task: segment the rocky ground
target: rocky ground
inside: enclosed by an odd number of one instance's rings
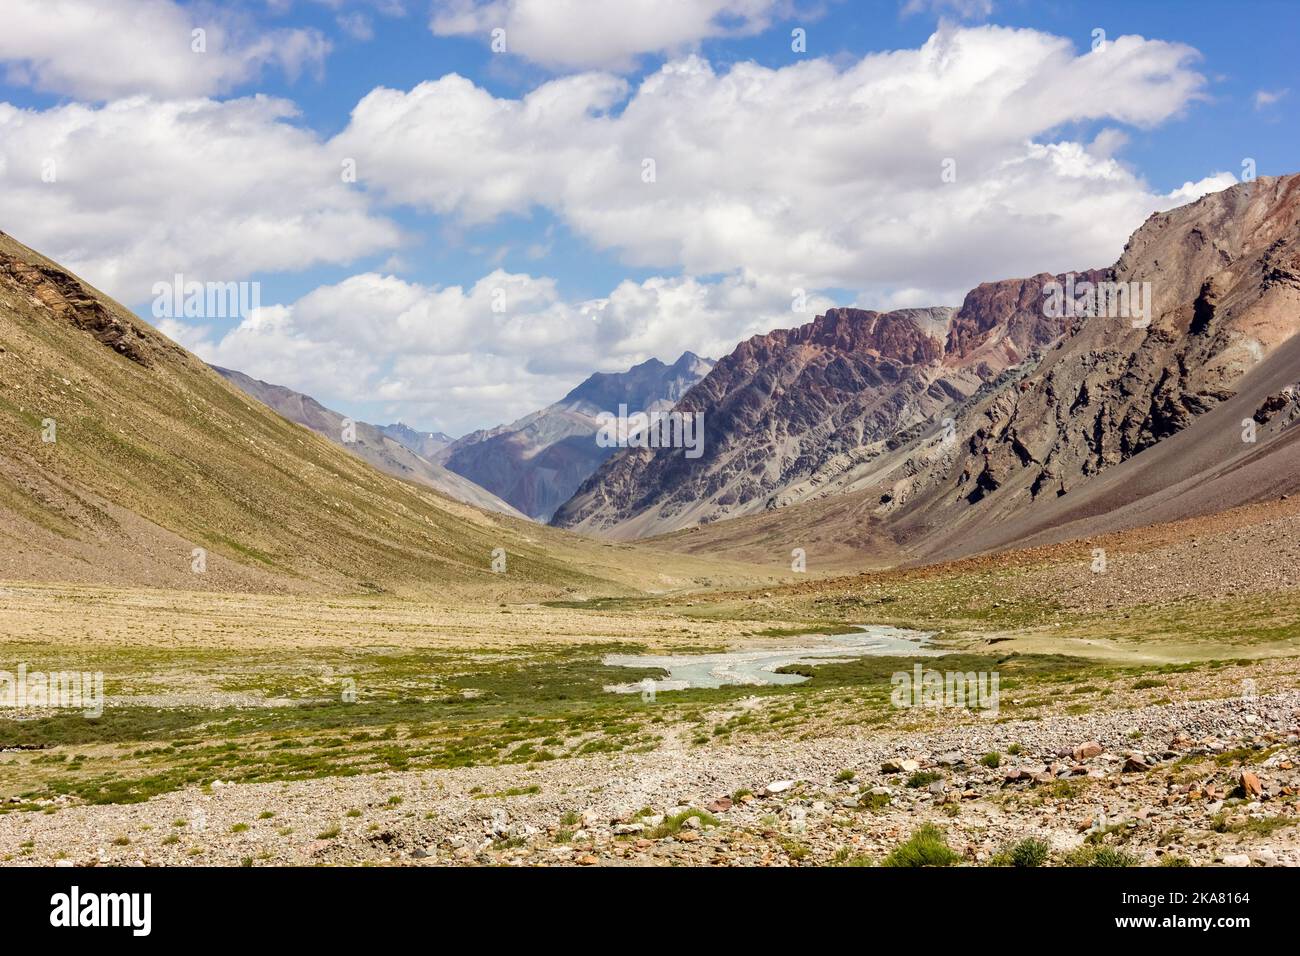
[[[220,781],[131,805],[64,806],[0,815],[0,857],[6,862],[68,866],[196,864],[605,865],[782,865],[877,864],[924,823],[938,824],[960,863],[995,866],[1001,851],[1029,838],[1043,841],[1048,864],[1300,866],[1300,691],[1259,697],[1177,702],[1126,710],[1023,721],[969,720],[916,732],[851,730],[821,739],[690,746],[672,732],[656,752],[589,756],[537,764],[384,774],[255,785],[224,785]]]

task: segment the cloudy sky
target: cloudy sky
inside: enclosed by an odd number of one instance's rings
[[[1251,166],[1262,176],[1300,169],[1294,42],[1300,11],[1282,0],[1224,16],[1220,3],[975,0],[254,0],[208,4],[161,0],[5,0],[0,46],[0,229],[66,264],[208,360],[304,391],[351,415],[460,433],[510,420],[557,399],[594,370],[617,371],[653,356],[672,361],[685,349],[717,357],[746,335],[803,323],[830,305],[955,304],[979,280],[1108,265],[1147,214],[1233,183]],[[189,282],[260,282],[261,308],[244,317],[154,317],[154,287],[180,273]]]

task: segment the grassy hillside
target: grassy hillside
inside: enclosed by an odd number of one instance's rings
[[[55,580],[216,590],[385,592],[510,598],[665,589],[692,584],[689,579],[659,575],[654,560],[464,506],[430,490],[381,474],[349,453],[248,398],[197,359],[122,307],[10,237],[0,234],[0,579]],[[194,548],[208,551],[206,573],[191,570]],[[491,572],[492,553],[506,549],[506,574]]]

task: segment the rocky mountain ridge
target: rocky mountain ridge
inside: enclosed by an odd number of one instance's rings
[[[952,554],[980,539],[969,532],[997,527],[1046,501],[1074,495],[1100,475],[1166,441],[1241,391],[1240,383],[1300,330],[1299,177],[1293,176],[1244,183],[1150,218],[1131,238],[1118,262],[1108,269],[985,283],[970,292],[959,308],[877,312],[837,308],[801,327],[754,337],[738,346],[678,405],[705,414],[705,454],[693,462],[677,450],[627,449],[610,458],[555,515],[554,524],[608,537],[633,538],[761,514],[842,494],[864,494],[872,519],[903,547],[928,538]],[[1239,448],[1192,454],[1188,460],[1211,464]],[[1064,310],[1049,307],[1064,289],[1077,295]],[[1271,392],[1258,401],[1283,402]]]

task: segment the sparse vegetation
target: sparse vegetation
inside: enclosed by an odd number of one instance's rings
[[[990,860],[990,866],[1023,868],[1044,866],[1050,856],[1050,847],[1045,841],[1035,838],[1026,838],[996,854]]]
[[[948,846],[943,831],[933,824],[925,824],[914,831],[907,841],[894,848],[882,862],[881,866],[892,867],[937,867],[954,865],[960,861],[960,857]]]
[[[693,818],[697,818],[700,826],[717,826],[720,821],[713,815],[705,811],[692,808],[667,817],[658,826],[648,829],[644,834],[646,838],[654,840],[676,835]]]
[[[920,770],[915,772],[907,779],[906,784],[907,788],[917,789],[924,788],[941,779],[941,775],[935,771],[925,770]]]
[[[1074,867],[1128,867],[1137,865],[1138,861],[1133,854],[1118,848],[1087,843],[1066,854],[1062,861],[1064,865]]]

